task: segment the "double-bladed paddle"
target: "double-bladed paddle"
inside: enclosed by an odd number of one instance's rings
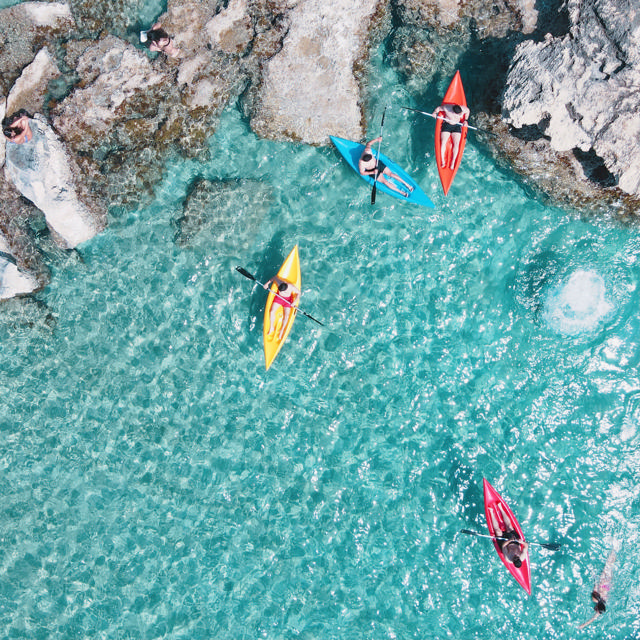
[[[489,538],[495,540],[508,540],[509,538],[494,536],[483,534],[471,530],[463,529],[459,531],[462,533],[479,537]],[[542,543],[526,541],[530,544],[536,545],[554,551],[560,550],[561,544],[559,543]]]
[[[411,111],[419,113],[426,116],[431,117],[435,119],[440,119],[445,120],[445,118],[438,116],[433,115],[433,113],[429,113],[424,111],[413,108],[405,107],[401,107],[402,109]],[[461,123],[469,129],[479,131],[490,135],[497,136],[494,132],[488,131],[488,130],[472,126],[466,123]]]
[[[378,165],[379,161],[383,130],[385,114],[387,109],[386,105],[383,111],[381,122],[380,139],[378,149],[378,153],[376,159],[376,163],[374,173],[374,181],[372,189],[371,198],[371,205],[375,204],[377,184],[378,170]]]
[[[260,282],[250,273],[242,267],[236,266],[236,270],[242,275],[249,279],[254,281],[258,284],[264,288],[266,288],[265,285]],[[292,306],[303,315],[307,317],[323,327],[325,325],[318,320],[295,305]],[[281,296],[276,292],[274,292],[274,295],[283,300],[288,301],[282,296]]]

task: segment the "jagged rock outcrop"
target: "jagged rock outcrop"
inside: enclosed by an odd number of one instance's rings
[[[489,75],[495,76],[498,84],[506,72],[512,43],[533,32],[538,27],[538,14],[534,0],[508,0],[488,4],[482,1],[452,0],[398,0],[396,7],[399,25],[394,31],[391,46],[394,65],[405,74],[408,87],[414,93],[420,94],[434,78],[451,78],[457,69],[463,66],[465,71],[465,83],[468,87],[475,83],[475,69],[481,70],[482,82],[486,83]],[[484,86],[482,92],[476,90],[475,95],[480,99],[483,93],[488,95],[481,102],[493,105],[495,96],[501,92],[502,86]]]
[[[45,46],[54,44],[57,39],[69,37],[75,27],[75,23],[68,4],[57,2],[25,2],[0,11],[0,95],[7,95],[10,88],[26,66],[30,64],[34,58],[34,54]]]
[[[635,0],[569,0],[566,5],[571,26],[568,34],[563,37],[548,37],[542,42],[527,41],[519,45],[508,76],[503,101],[503,115],[506,122],[517,129],[524,130],[527,139],[536,139],[561,155],[569,152],[575,157],[577,188],[588,179],[606,187],[616,184],[624,193],[640,195],[640,26],[640,8]]]

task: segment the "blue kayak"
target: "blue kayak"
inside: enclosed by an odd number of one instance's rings
[[[400,176],[409,184],[414,188],[411,194],[407,197],[389,188],[378,180],[376,183],[376,189],[401,200],[433,208],[434,204],[413,179],[400,167],[383,154],[380,154],[380,160],[394,173]],[[369,184],[373,186],[374,180],[373,176],[368,175],[364,176],[360,174],[358,167],[360,157],[364,148],[364,144],[332,136],[329,136],[332,142],[341,154],[358,175]],[[404,190],[407,188],[401,183],[397,183],[400,189]],[[375,155],[377,155],[377,149],[372,149]],[[387,178],[392,182],[393,178]]]

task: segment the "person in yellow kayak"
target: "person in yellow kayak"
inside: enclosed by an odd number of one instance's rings
[[[450,165],[449,169],[454,170],[459,151],[462,134],[462,125],[468,118],[470,114],[470,110],[465,106],[454,104],[441,104],[431,115],[437,119],[442,119],[442,124],[440,136],[440,146],[441,152],[440,165],[443,169],[446,163],[445,156],[448,139],[451,138],[453,144]]]
[[[364,176],[367,175],[374,177],[377,173],[376,181],[386,185],[389,188],[397,192],[406,197],[413,191],[413,187],[398,175],[394,173],[379,159],[376,165],[376,158],[372,152],[371,145],[381,141],[383,137],[379,137],[366,143],[359,160],[358,169],[360,174]],[[387,178],[390,178],[399,182],[407,187],[407,191],[402,190]]]
[[[613,571],[616,560],[616,555],[615,550],[612,550],[609,555],[604,568],[591,594],[591,599],[594,604],[595,614],[590,620],[580,625],[578,628],[581,629],[590,624],[606,611],[606,602],[608,598],[612,583]]]
[[[506,561],[512,563],[516,568],[520,568],[523,560],[527,559],[528,547],[528,543],[520,538],[512,525],[510,517],[500,503],[496,503],[494,507],[489,509],[494,531],[500,533],[500,538],[506,538],[506,540],[498,540],[503,554]],[[500,520],[496,513],[496,507],[499,511],[504,525],[500,525]]]
[[[265,282],[263,286],[267,292],[274,281],[277,286],[277,291],[274,297],[269,316],[269,328],[268,335],[270,336],[275,331],[276,317],[276,311],[279,305],[283,310],[283,317],[278,338],[281,341],[291,313],[292,308],[297,307],[296,303],[300,295],[300,291],[295,285],[280,278],[277,275]]]

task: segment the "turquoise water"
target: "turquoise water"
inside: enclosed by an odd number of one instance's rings
[[[417,120],[398,108],[409,99],[390,72],[382,76],[369,111],[371,138],[377,134],[382,102],[388,104],[383,151],[407,168],[436,204],[436,210],[412,207],[380,193],[373,208],[368,189],[333,150],[258,140],[233,106],[228,109],[212,142],[209,165],[178,161],[166,168],[153,206],[121,213],[104,233],[54,265],[53,282],[19,317],[0,308],[2,485],[0,496],[0,636],[23,638],[355,639],[408,638],[574,638],[577,625],[592,616],[588,595],[613,543],[622,547],[607,615],[582,632],[585,637],[628,638],[638,634],[637,556],[640,392],[639,243],[637,228],[544,205],[490,158],[471,135],[461,168],[448,197],[442,196],[431,148],[433,123]],[[327,324],[324,328],[299,315],[284,349],[266,373],[262,350],[262,316],[266,294],[234,270],[240,264],[263,280],[273,274],[296,242],[301,250],[304,310]],[[481,480],[485,476],[509,502],[531,541],[563,543],[559,553],[531,546],[533,597],[528,597],[502,566],[489,540],[459,535],[461,527],[485,533]],[[239,181],[231,201],[212,202],[201,229],[179,243],[183,199],[195,177]]]

